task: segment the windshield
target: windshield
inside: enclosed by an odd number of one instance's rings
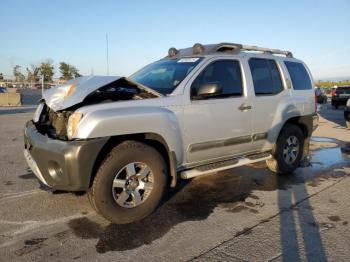
[[[197,58],[184,58],[161,60],[153,63],[145,67],[134,74],[130,78],[135,81],[145,86],[155,90],[160,93],[164,95],[172,93],[173,91],[193,69],[197,65],[198,65],[202,58],[195,57]]]

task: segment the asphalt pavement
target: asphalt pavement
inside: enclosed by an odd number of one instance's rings
[[[79,195],[62,192],[55,192],[39,184],[32,172],[27,168],[23,155],[23,127],[26,121],[32,117],[34,108],[14,113],[9,109],[0,109],[0,261],[186,261],[190,260],[213,261],[349,261],[350,255],[350,197],[349,193],[350,181],[350,130],[346,129],[341,109],[334,110],[328,105],[323,105],[320,111],[320,124],[313,137],[311,147],[312,160],[310,166],[298,169],[292,176],[278,176],[270,172],[264,163],[255,164],[201,177],[180,185],[176,190],[170,191],[157,211],[142,221],[128,225],[113,225],[96,214],[89,205],[86,195]]]

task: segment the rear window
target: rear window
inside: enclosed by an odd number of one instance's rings
[[[286,61],[284,62],[290,75],[294,91],[295,90],[305,90],[312,89],[312,83],[308,73],[307,72],[303,64],[295,62]]]
[[[350,86],[348,87],[339,87],[336,89],[336,93],[339,94],[350,94]]]

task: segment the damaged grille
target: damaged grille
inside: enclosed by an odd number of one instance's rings
[[[56,112],[51,109],[47,106],[45,105],[41,115],[39,121],[36,125],[39,132],[43,134],[47,135],[51,138],[65,140],[67,140],[67,129],[68,119],[69,117],[72,113],[72,111],[66,111]]]

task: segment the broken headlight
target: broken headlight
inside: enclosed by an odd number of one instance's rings
[[[75,112],[69,117],[67,127],[67,135],[68,139],[72,139],[72,138],[76,131],[79,123],[83,116],[81,113]]]

